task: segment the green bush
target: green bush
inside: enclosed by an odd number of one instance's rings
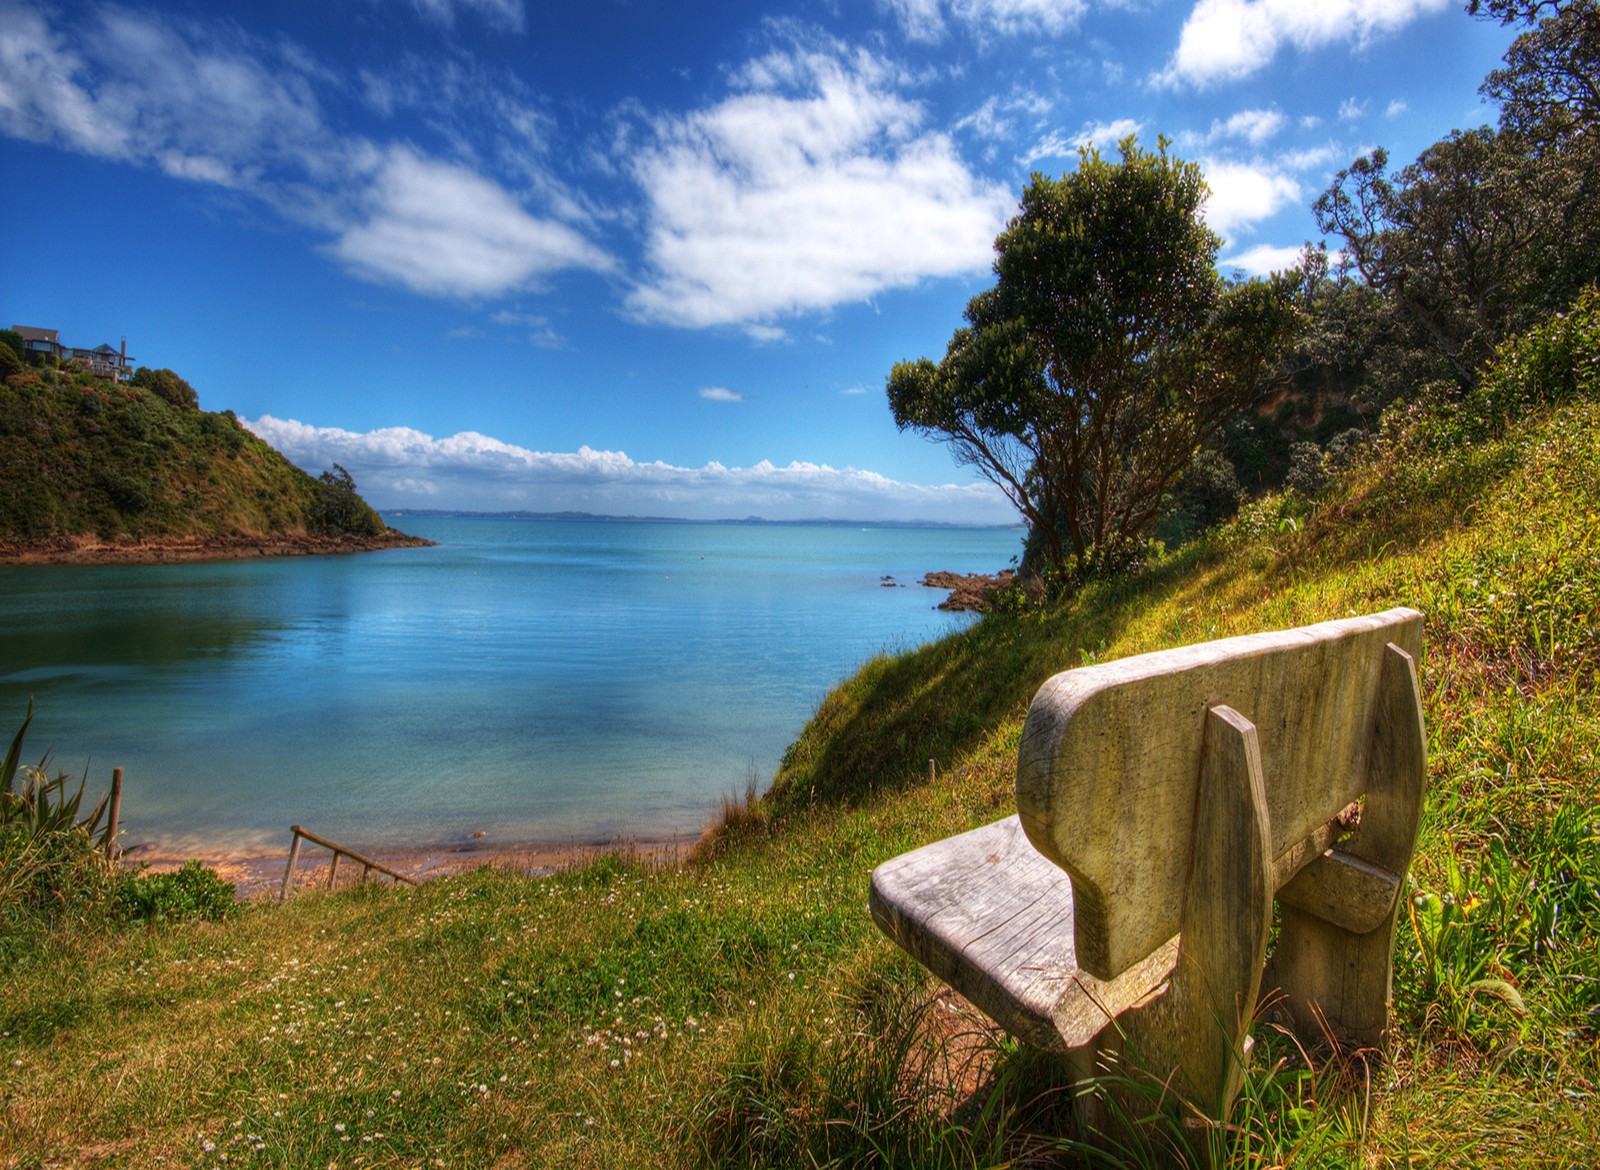
[[[141,921],[156,924],[190,921],[220,921],[236,912],[235,886],[222,880],[215,871],[204,867],[198,860],[190,860],[177,871],[156,873],[124,873],[117,878],[114,895],[115,916],[121,921]]]
[[[1600,398],[1600,290],[1592,286],[1584,291],[1566,314],[1556,314],[1535,329],[1502,345],[1482,380],[1461,405],[1465,438],[1476,441],[1493,435],[1508,422],[1538,405],[1553,405],[1581,397]]]
[[[322,473],[316,486],[316,494],[311,513],[312,526],[315,530],[332,535],[348,534],[375,536],[384,532],[384,525],[376,513],[357,493],[355,483],[349,472],[339,464],[334,464],[332,469]]]
[[[171,405],[181,410],[198,411],[198,394],[189,383],[170,369],[151,369],[141,366],[133,375],[132,384],[151,391]]]
[[[103,854],[108,830],[100,827],[106,803],[103,798],[86,816],[81,813],[84,783],[71,795],[65,772],[51,778],[46,771],[47,757],[34,766],[20,764],[25,735],[32,718],[32,706],[0,765],[0,971],[9,966],[26,945],[27,939],[63,921],[85,922],[103,915],[112,883],[111,867]]]

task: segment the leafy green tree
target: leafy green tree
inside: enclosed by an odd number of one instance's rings
[[[12,374],[24,372],[25,368],[24,362],[9,345],[0,344],[0,381]]]
[[[1380,291],[1448,365],[1459,384],[1469,385],[1498,340],[1525,323],[1529,252],[1550,229],[1541,206],[1526,197],[1526,189],[1537,180],[1535,164],[1516,141],[1487,128],[1455,133],[1427,148],[1416,162],[1389,177],[1387,152],[1380,148],[1352,162],[1313,206],[1321,230],[1343,236],[1346,255],[1368,285]]]
[[[1467,12],[1472,15],[1497,20],[1506,25],[1517,23],[1533,23],[1547,15],[1557,14],[1570,5],[1570,0],[1469,0],[1466,6]]]
[[[0,330],[0,345],[12,352],[19,363],[26,363],[26,348],[24,340],[21,335],[13,330]],[[1,356],[0,360],[5,360]]]
[[[132,383],[136,386],[150,391],[180,410],[198,411],[198,395],[189,383],[170,369],[152,369],[141,367],[135,372]]]
[[[1449,366],[1450,375],[1461,388],[1473,386],[1484,362],[1499,343],[1564,307],[1600,273],[1600,9],[1594,0],[1560,4],[1490,3],[1490,11],[1507,22],[1537,19],[1535,27],[1518,37],[1505,56],[1505,67],[1490,74],[1482,90],[1501,104],[1500,126],[1454,133],[1427,148],[1416,162],[1390,177],[1382,149],[1354,161],[1314,206],[1320,229],[1343,238],[1346,254],[1367,284],[1388,298],[1396,315]]]
[[[896,363],[886,385],[896,424],[947,442],[959,463],[972,466],[1002,490],[1032,527],[1029,544],[1054,571],[1081,575],[1118,562],[1161,516],[1165,497],[1207,439],[1257,396],[1299,327],[1292,277],[1227,285],[1214,267],[1220,240],[1200,219],[1207,188],[1199,167],[1169,156],[1165,139],[1150,153],[1130,138],[1120,144],[1120,163],[1085,149],[1074,172],[1056,180],[1035,175],[1016,215],[996,241],[996,286],[972,299],[943,359]]]
[[[1563,5],[1516,39],[1504,57],[1505,67],[1490,73],[1480,91],[1501,104],[1503,125],[1540,138],[1576,131],[1592,131],[1593,119],[1600,114],[1600,5],[1591,0]]]
[[[312,526],[315,530],[328,534],[379,535],[386,529],[374,510],[359,496],[352,476],[343,466],[335,463],[331,469],[321,473],[311,512]]]

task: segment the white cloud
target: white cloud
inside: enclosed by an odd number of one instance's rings
[[[23,3],[0,4],[0,130],[32,141],[52,143],[93,156],[156,165],[173,176],[235,187],[256,184],[264,174],[286,166],[305,171],[334,146],[310,85],[301,74],[253,54],[258,50],[234,33],[181,33],[171,25],[108,7],[75,20],[70,38],[52,29],[41,12]]]
[[[1143,123],[1130,118],[1122,118],[1109,122],[1086,123],[1074,134],[1054,131],[1044,137],[1031,148],[1027,154],[1017,160],[1022,165],[1029,165],[1045,159],[1065,159],[1075,157],[1082,148],[1088,147],[1104,152],[1112,150],[1124,139],[1142,131]]]
[[[694,328],[732,324],[769,325],[779,318],[827,308],[933,278],[981,272],[992,260],[992,244],[1015,200],[1008,188],[972,175],[946,135],[922,130],[923,109],[895,92],[896,76],[867,53],[835,49],[772,54],[750,63],[739,76],[744,90],[708,109],[655,121],[652,141],[631,159],[631,171],[646,199],[646,276],[627,298],[630,310],[641,319]]]
[[[967,132],[984,141],[999,141],[1011,139],[1015,134],[1015,120],[1020,115],[1032,120],[1040,118],[1049,112],[1053,104],[1051,100],[1033,91],[1018,88],[1009,97],[991,96],[976,110],[958,120],[953,126],[953,130]]]
[[[752,340],[764,344],[774,344],[789,340],[789,335],[787,331],[780,327],[758,323],[747,322],[742,327],[744,331]]]
[[[1204,208],[1205,219],[1213,230],[1226,237],[1272,215],[1300,198],[1300,185],[1288,174],[1266,165],[1229,161],[1208,160],[1202,163],[1211,194]]]
[[[950,0],[951,13],[960,21],[976,31],[1007,36],[1016,36],[1040,34],[1057,36],[1075,26],[1087,7],[1085,0]]]
[[[317,472],[337,462],[350,470],[364,496],[381,508],[425,507],[476,510],[586,511],[622,515],[651,515],[707,519],[760,515],[770,519],[843,518],[866,520],[928,520],[979,524],[1015,522],[1015,513],[997,490],[987,483],[926,485],[897,481],[871,471],[800,461],[779,465],[764,460],[743,469],[713,461],[695,469],[659,462],[637,462],[624,453],[581,447],[574,453],[537,452],[470,431],[439,439],[407,427],[390,427],[363,433],[306,424],[267,415],[245,424],[301,467]]]
[[[1394,118],[1402,115],[1408,111],[1408,104],[1402,100],[1396,99],[1390,101],[1386,107],[1385,116],[1390,118]]]
[[[913,41],[930,42],[939,40],[946,32],[947,20],[956,22],[980,39],[998,36],[1012,37],[1030,35],[1058,36],[1075,26],[1088,6],[1085,0],[884,0],[887,7],[898,19],[907,37]]]
[[[447,28],[454,27],[458,10],[470,11],[476,14],[491,28],[519,33],[525,31],[526,21],[522,0],[413,0],[414,7],[425,17]]]
[[[740,392],[722,387],[708,387],[701,389],[698,393],[701,398],[718,402],[737,403],[745,401],[746,396]]]
[[[1330,141],[1326,145],[1287,152],[1275,157],[1282,169],[1289,171],[1299,171],[1324,169],[1335,163],[1353,157],[1340,143]]]
[[[1241,139],[1258,146],[1278,133],[1286,123],[1285,116],[1276,110],[1256,109],[1239,111],[1225,121],[1217,120],[1213,121],[1209,137],[1213,140],[1224,139]]]
[[[571,267],[607,271],[613,262],[576,231],[557,221],[532,217],[502,187],[460,166],[421,156],[408,148],[394,146],[385,153],[367,190],[361,220],[345,230],[329,250],[360,276],[377,282],[398,284],[424,294],[464,297],[493,295],[528,286],[551,272]]]
[[[1285,45],[1309,52],[1336,43],[1363,45],[1381,35],[1393,32],[1420,17],[1452,7],[1454,0],[1294,0],[1198,0],[1182,28],[1179,44],[1165,70],[1154,79],[1159,83],[1202,86],[1241,79],[1266,66]]]
[[[106,6],[75,19],[70,38],[52,28],[42,11],[17,0],[0,0],[0,132],[132,164],[157,167],[174,178],[237,190],[259,199],[286,217],[334,238],[327,251],[364,279],[399,284],[429,295],[473,297],[529,286],[558,268],[609,270],[612,261],[566,221],[532,214],[506,187],[468,163],[439,159],[411,145],[384,146],[330,127],[315,91],[329,76],[306,52],[289,44],[253,42],[231,25],[185,23]],[[469,110],[474,125],[511,143],[496,154],[518,157],[521,181],[569,219],[583,219],[581,210],[527,160],[535,156],[547,127],[536,113],[484,81],[441,67],[439,77],[460,92],[469,86],[488,110]],[[510,11],[508,0],[473,0],[485,12]],[[390,87],[388,101],[414,100],[405,87]],[[440,134],[465,150],[462,138],[443,127]]]
[[[1338,113],[1339,120],[1352,121],[1358,120],[1365,116],[1369,102],[1365,101],[1358,101],[1354,96],[1343,100],[1340,105]]]
[[[1226,273],[1238,268],[1250,276],[1264,276],[1270,273],[1291,268],[1298,264],[1303,252],[1303,246],[1276,246],[1263,244],[1255,246],[1235,255],[1219,261],[1218,268]]]
[[[886,5],[900,21],[903,30],[908,38],[914,41],[927,42],[937,41],[944,33],[945,27],[941,0],[885,0]]]

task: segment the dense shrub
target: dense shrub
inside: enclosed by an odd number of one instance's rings
[[[142,921],[154,924],[199,920],[219,921],[233,914],[237,907],[234,885],[223,881],[214,870],[205,868],[198,860],[191,860],[176,871],[156,873],[124,873],[117,879],[114,895],[114,914],[121,921]]]
[[[339,464],[334,464],[333,469],[321,473],[312,510],[312,527],[318,531],[329,534],[380,535],[384,530],[384,525],[376,513],[357,493],[354,481],[349,472]]]
[[[1600,290],[1592,286],[1584,291],[1566,314],[1557,314],[1525,335],[1503,345],[1480,383],[1468,396],[1462,406],[1463,431],[1466,438],[1480,440],[1537,405],[1552,405],[1581,397],[1600,398]]]
[[[198,395],[190,384],[170,369],[151,369],[141,366],[134,374],[131,384],[150,391],[178,409],[198,411]]]

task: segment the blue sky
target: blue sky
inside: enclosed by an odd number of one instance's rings
[[[895,360],[941,354],[968,298],[991,282],[992,245],[1031,173],[1071,169],[1080,143],[1164,135],[1207,171],[1224,272],[1283,267],[1316,231],[1309,204],[1356,154],[1382,144],[1401,163],[1450,130],[1494,120],[1476,89],[1515,35],[1444,0],[708,0],[692,4],[638,0],[251,0],[113,4],[0,1],[0,323],[58,327],[67,345],[127,344],[141,364],[174,369],[194,383],[206,409],[230,409],[312,472],[340,461],[377,506],[588,511],[669,516],[1010,521],[1004,500],[939,445],[895,430],[883,384]]]

